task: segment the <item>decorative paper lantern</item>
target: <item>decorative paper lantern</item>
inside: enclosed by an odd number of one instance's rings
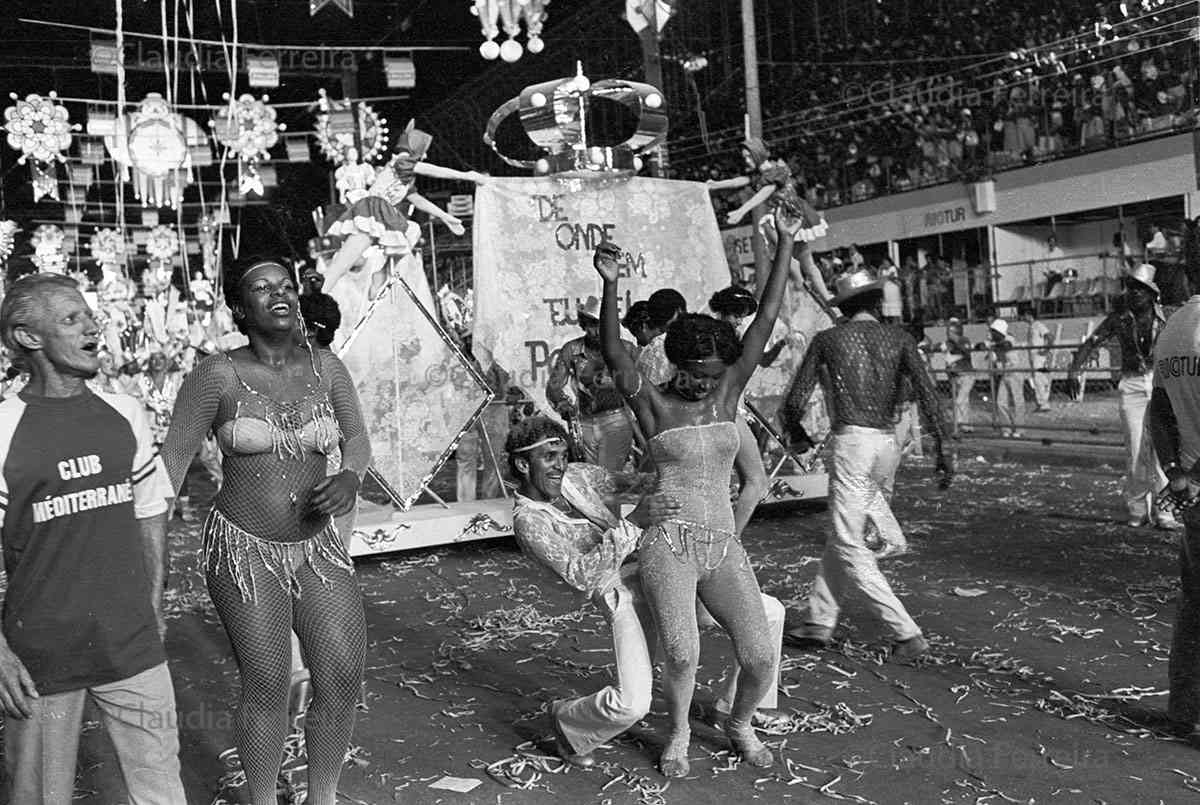
[[[153,228],[148,235],[145,248],[152,261],[161,262],[170,261],[179,251],[179,239],[174,227],[167,225],[160,225]]]
[[[350,149],[358,149],[357,162],[371,162],[385,150],[388,134],[387,121],[376,113],[370,105],[359,102],[352,107],[348,101],[332,101],[322,88],[320,94],[314,132],[317,142],[323,154],[338,166],[350,161]],[[354,113],[357,109],[357,121]]]
[[[0,223],[0,262],[5,261],[12,253],[14,249],[16,235],[19,231],[19,226],[15,221],[9,220],[2,220]]]
[[[266,104],[270,97],[264,95],[260,101],[249,94],[244,94],[232,103],[227,93],[223,98],[229,103],[217,111],[210,123],[217,140],[226,148],[227,152],[239,159],[239,190],[244,193],[254,192],[262,196],[264,183],[259,174],[258,163],[269,155],[269,149],[278,142],[279,132],[286,127],[276,121],[276,111]]]
[[[52,273],[64,273],[67,262],[67,257],[63,250],[65,245],[65,234],[60,227],[49,224],[43,224],[36,228],[30,240],[36,252],[31,260],[40,271]]]
[[[124,263],[127,245],[121,230],[112,228],[104,228],[95,231],[89,242],[89,249],[92,259],[102,266],[118,265]]]
[[[18,164],[31,163],[35,204],[45,194],[57,200],[57,179],[53,165],[66,160],[64,153],[70,146],[73,132],[80,127],[70,125],[68,109],[56,100],[58,95],[52,91],[45,97],[32,93],[23,100],[14,93],[9,95],[16,103],[5,110],[4,114],[8,145],[21,153]]]
[[[132,180],[136,197],[146,205],[178,207],[182,199],[183,189],[192,182],[190,146],[204,142],[205,134],[200,126],[188,118],[174,113],[159,93],[149,93],[136,110],[125,118],[123,130],[104,138],[111,157],[122,167],[122,180]]]

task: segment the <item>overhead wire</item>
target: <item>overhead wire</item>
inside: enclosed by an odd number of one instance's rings
[[[887,106],[902,97],[904,90],[920,89],[923,84],[927,89],[938,79],[951,78],[953,74],[946,73],[896,85],[889,99],[836,110],[828,114],[812,116],[816,112],[833,108],[844,102],[836,101],[774,118],[768,122],[764,138],[773,142],[797,138],[795,134],[782,138],[771,136],[770,130],[779,131],[792,122],[802,125],[834,120]],[[852,121],[807,131],[811,134],[825,133],[847,127],[865,125],[908,113],[900,110],[891,110],[872,118]],[[976,95],[1040,82],[1048,77],[1025,76],[989,86],[983,90],[977,90]],[[672,155],[678,161],[704,143],[696,135],[672,142]],[[1144,54],[1172,47],[1195,37],[1190,32],[1178,38],[1141,49],[1137,53]],[[732,141],[731,134],[740,134],[740,127],[729,126],[709,133],[711,142],[715,139],[722,144]],[[1196,22],[1200,16],[1194,16],[1181,20],[1176,20],[1140,33],[1146,35]],[[1094,59],[1082,66],[1095,66],[1125,59],[1131,54],[1123,53]],[[1006,68],[972,78],[972,82],[982,82],[987,79],[1011,74],[1015,68]],[[1068,57],[1095,48],[1096,44],[1086,44],[1063,54]],[[1080,34],[1075,39],[1086,35]]]
[[[1023,52],[1036,55],[1054,53],[1057,60],[1061,61],[1082,52],[1086,52],[1099,45],[1090,41],[1095,33],[1082,31],[1029,49],[1014,49],[1005,56],[986,60],[973,67],[979,69],[1000,61],[1011,61],[1010,54]],[[892,93],[901,93],[927,86],[941,79],[954,79],[962,73],[963,69],[923,76],[913,80],[892,85]],[[839,106],[843,101],[833,101],[828,103],[777,116],[767,123],[772,127],[792,119],[806,118],[813,112],[818,112]],[[1133,25],[1149,17],[1157,17],[1179,8],[1197,4],[1197,0],[1183,0],[1175,5],[1163,7],[1139,16],[1120,21],[1116,25]],[[1144,37],[1158,31],[1175,27],[1197,20],[1197,15],[1180,20],[1172,20],[1156,27],[1138,32],[1138,36]],[[973,82],[1009,74],[1014,69],[1010,64],[995,70],[972,77]],[[881,105],[885,102],[875,102],[840,111],[836,114],[851,114]],[[740,126],[731,126],[709,132],[710,138],[740,131]],[[696,139],[695,135],[672,142],[672,146],[683,145]],[[1069,50],[1059,51],[1063,43],[1075,43],[1086,42]]]

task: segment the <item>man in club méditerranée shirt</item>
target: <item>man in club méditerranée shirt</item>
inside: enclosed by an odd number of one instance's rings
[[[0,403],[0,537],[8,579],[0,640],[0,706],[3,710],[9,803],[70,803],[73,794],[78,743],[85,701],[95,702],[114,747],[132,805],[177,805],[186,801],[180,778],[174,693],[163,646],[161,609],[167,502],[171,490],[153,445],[144,408],[130,396],[94,393],[84,383],[99,370],[100,329],[74,281],[62,275],[38,274],[17,279],[0,305],[0,338],[31,377],[23,392]]]

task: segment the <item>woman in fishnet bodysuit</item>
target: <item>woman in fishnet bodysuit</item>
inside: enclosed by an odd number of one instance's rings
[[[162,452],[172,482],[177,490],[206,433],[215,433],[223,451],[225,480],[204,526],[204,565],[209,593],[230,639],[241,674],[241,699],[235,727],[239,754],[253,805],[274,805],[287,728],[291,654],[288,636],[294,628],[310,669],[313,695],[305,723],[310,805],[334,805],[338,780],[351,735],[365,652],[365,627],[362,600],[349,555],[331,519],[351,511],[371,454],[355,389],[343,364],[330,351],[313,352],[296,334],[299,310],[296,286],[290,272],[275,260],[250,260],[234,266],[225,280],[226,299],[250,345],[208,357],[196,366],[181,388]],[[342,472],[326,478],[327,455],[341,446]]]
[[[638,546],[642,588],[655,619],[664,656],[664,691],[670,713],[671,732],[658,764],[666,777],[684,777],[689,773],[690,711],[699,656],[699,638],[695,603],[697,596],[732,639],[740,673],[730,714],[723,727],[733,747],[751,766],[766,767],[775,762],[772,753],[754,734],[750,719],[769,686],[776,683],[772,672],[774,652],[756,578],[738,538],[729,492],[729,481],[740,440],[735,422],[741,393],[759,363],[782,302],[792,250],[779,248],[757,314],[740,342],[731,324],[702,315],[683,315],[667,329],[665,351],[677,370],[673,379],[659,388],[644,381],[621,344],[617,314],[617,281],[621,249],[607,242],[597,248],[593,263],[604,281],[600,328],[603,356],[648,438],[649,452],[658,470],[660,491],[680,501],[680,515],[645,531]],[[780,243],[790,243],[801,222],[780,214],[775,218]]]

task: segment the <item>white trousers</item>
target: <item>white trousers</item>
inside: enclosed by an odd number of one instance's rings
[[[645,718],[651,706],[653,675],[653,660],[657,647],[656,631],[653,619],[634,575],[604,596],[612,632],[616,671],[615,682],[594,693],[568,701],[557,710],[559,728],[576,753],[586,755]],[[778,679],[784,622],[784,606],[775,598],[763,593],[762,598],[774,653],[775,674]],[[729,713],[736,688],[738,672],[736,666],[719,687],[715,708]],[[760,703],[759,708],[774,709],[778,704],[778,686],[774,684]],[[701,628],[716,624],[698,602],[698,623]]]
[[[829,536],[809,598],[807,624],[834,630],[840,613],[840,600],[853,592],[864,598],[870,611],[884,622],[896,640],[906,640],[921,634],[921,630],[896,596],[879,569],[874,552],[869,549],[864,538],[868,518],[873,521],[885,540],[901,546],[905,544],[902,530],[890,508],[887,498],[899,459],[894,436],[892,432],[844,425],[832,438],[829,468],[829,503],[833,514],[834,530]]]
[[[1151,440],[1145,426],[1145,415],[1153,387],[1153,373],[1141,374],[1125,374],[1118,385],[1120,396],[1120,416],[1127,462],[1123,488],[1123,495],[1130,519],[1143,518],[1152,513],[1151,509],[1154,494],[1166,485],[1166,479],[1158,463]]]

